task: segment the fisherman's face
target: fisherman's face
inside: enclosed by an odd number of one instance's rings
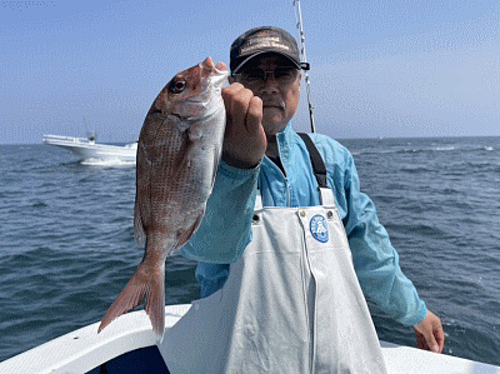
[[[255,95],[261,98],[263,102],[263,126],[265,131],[268,136],[275,135],[283,130],[296,112],[300,96],[300,88],[301,72],[286,58],[276,54],[270,54],[256,57],[245,64],[245,65],[236,76],[236,80],[252,91]]]

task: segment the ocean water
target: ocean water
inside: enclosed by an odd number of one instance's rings
[[[136,247],[133,236],[133,211],[135,191],[135,168],[129,165],[78,161],[67,151],[44,145],[0,145],[0,361],[82,326],[99,321],[111,303],[124,286],[142,258],[142,250]],[[442,318],[446,334],[445,353],[500,366],[500,137],[472,138],[385,139],[341,140],[354,154],[363,189],[375,201],[381,222],[385,225],[400,256],[401,266],[408,277],[413,281],[429,308]],[[199,288],[194,277],[194,263],[175,255],[167,261],[166,304],[187,303],[198,297]],[[413,331],[393,322],[371,305],[372,312],[380,338],[392,342],[415,346]]]

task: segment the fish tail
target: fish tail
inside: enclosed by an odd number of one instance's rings
[[[158,341],[163,341],[165,318],[164,309],[165,305],[164,282],[164,262],[152,267],[150,263],[143,261],[139,266],[133,276],[105,314],[98,329],[98,333],[100,332],[115,319],[139,305],[146,295],[145,310],[149,317],[155,334]]]
[[[157,341],[161,343],[163,340],[165,328],[165,283],[164,279],[165,275],[164,263],[162,263],[161,269],[155,268],[149,284],[148,292],[146,297],[145,310],[150,319]]]

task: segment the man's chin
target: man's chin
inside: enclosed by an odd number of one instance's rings
[[[263,122],[269,123],[270,124],[274,124],[278,123],[282,121],[284,116],[283,110],[277,107],[264,107],[263,110]]]
[[[273,136],[283,131],[287,124],[280,121],[275,122],[273,121],[269,121],[263,120],[263,125],[265,132],[268,137]]]

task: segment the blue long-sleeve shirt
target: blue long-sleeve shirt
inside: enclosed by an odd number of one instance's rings
[[[289,124],[282,132],[276,135],[280,159],[285,173],[266,156],[260,165],[253,169],[245,170],[236,168],[221,162],[212,194],[208,201],[205,216],[199,228],[182,250],[183,255],[199,262],[195,274],[201,286],[201,296],[206,297],[222,287],[229,274],[229,264],[237,261],[252,238],[251,224],[257,187],[261,193],[264,206],[293,207],[320,205],[320,198],[308,151],[303,141]],[[401,271],[398,254],[392,245],[385,229],[380,223],[372,200],[360,190],[359,179],[352,155],[344,146],[327,136],[316,134],[310,134],[325,163],[328,186],[334,191],[335,201],[346,230],[353,256],[355,270],[365,296],[380,307],[385,313],[404,325],[414,325],[422,321],[427,311],[425,304],[419,297],[414,285]]]

